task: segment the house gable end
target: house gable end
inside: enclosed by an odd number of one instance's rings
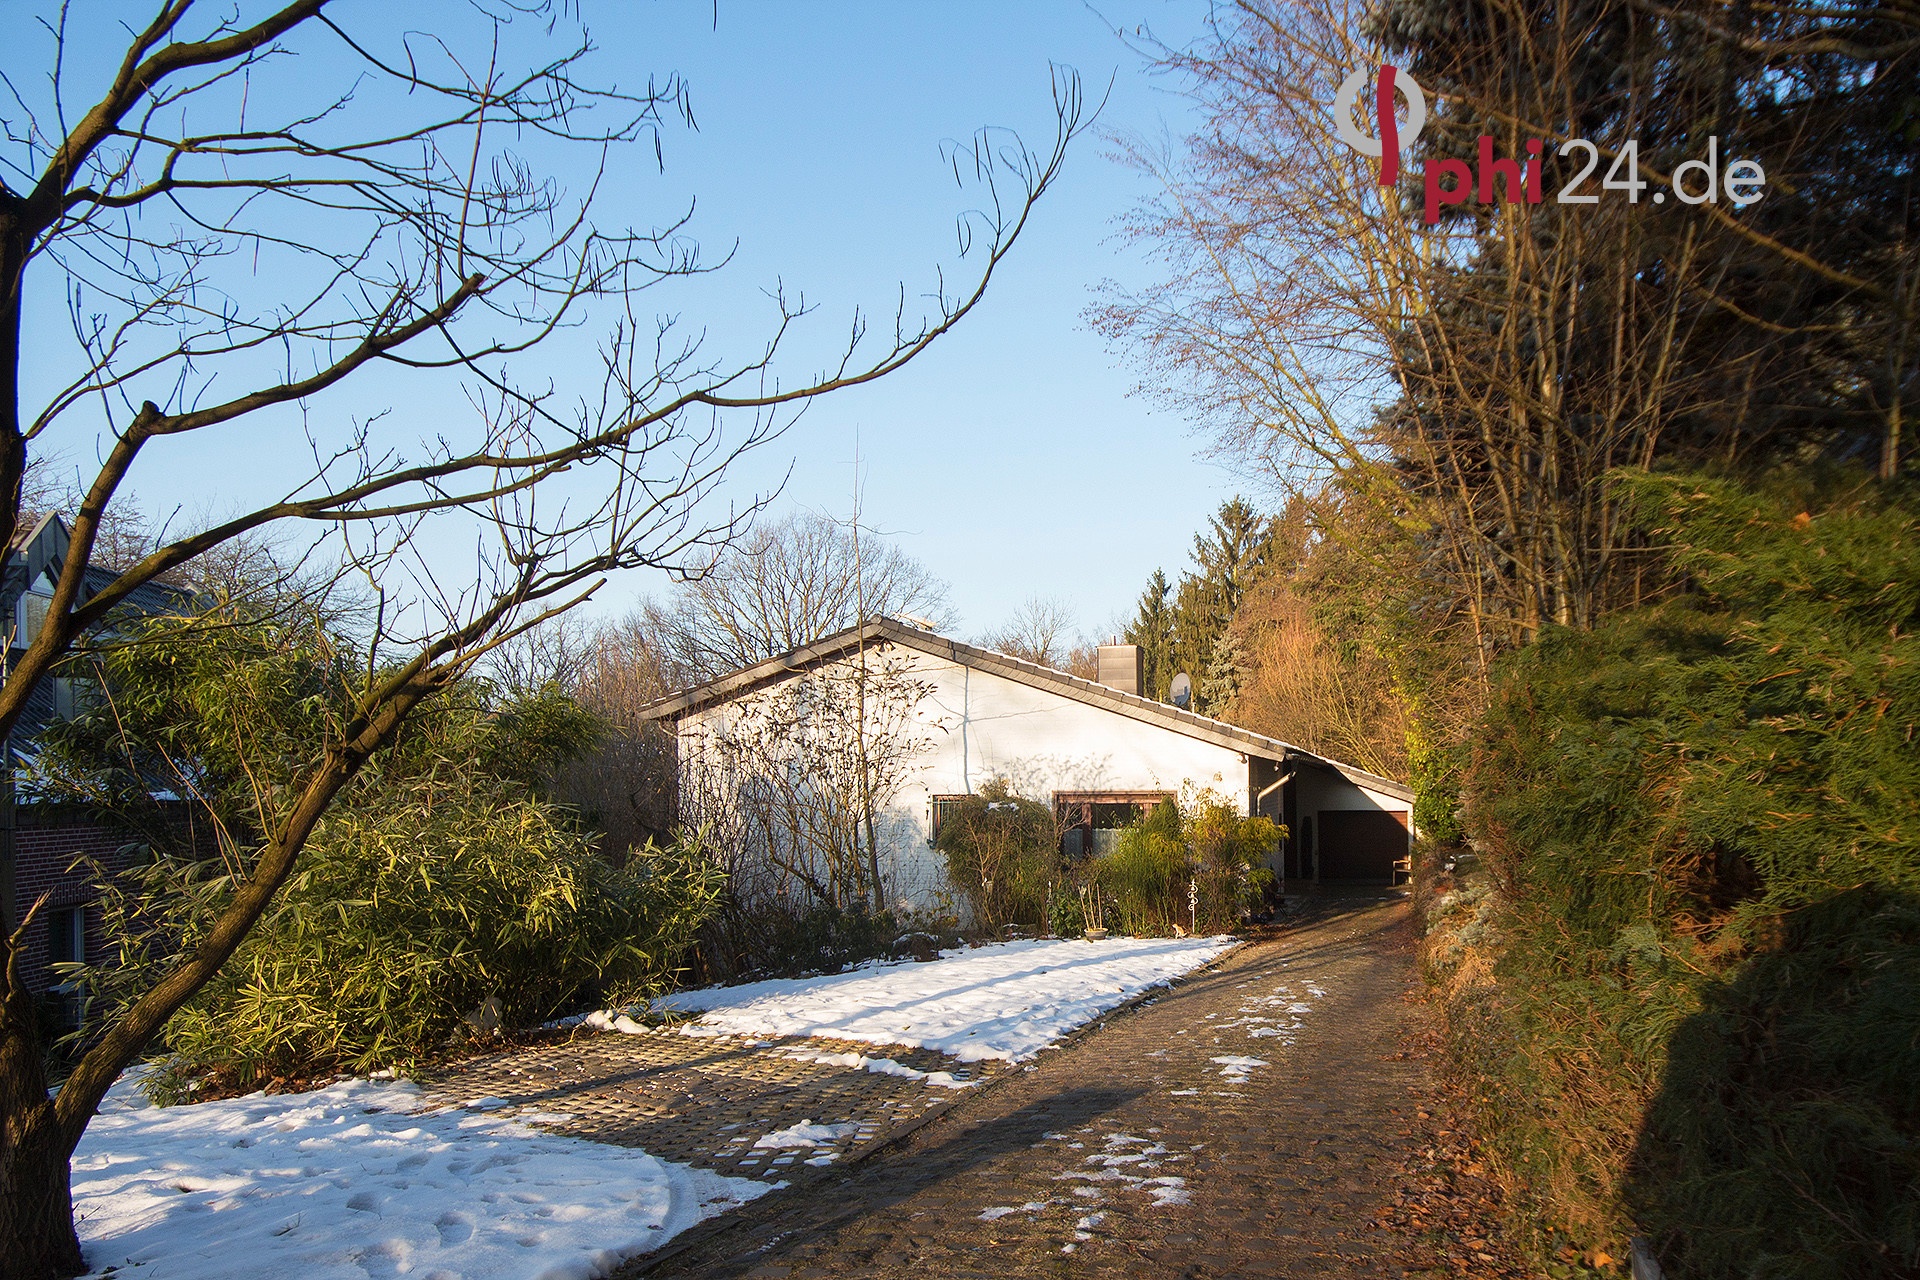
[[[893,644],[1214,745],[1278,763],[1297,761],[1329,768],[1356,785],[1410,802],[1414,794],[1404,784],[1244,729],[1018,659],[886,619],[876,619],[861,627],[848,629],[810,645],[651,704],[640,713],[645,718],[669,721],[795,676],[873,645]]]

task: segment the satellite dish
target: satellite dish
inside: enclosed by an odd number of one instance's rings
[[[1190,678],[1186,672],[1180,672],[1173,677],[1170,687],[1170,701],[1179,709],[1189,709],[1192,701],[1192,686]]]

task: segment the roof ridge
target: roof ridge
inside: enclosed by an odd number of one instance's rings
[[[1261,747],[1279,758],[1298,757],[1327,765],[1359,785],[1371,784],[1412,797],[1411,787],[1396,780],[1264,734],[1034,662],[906,624],[885,615],[878,615],[807,645],[651,702],[637,711],[641,719],[677,719],[684,714],[879,639],[891,640],[936,656],[945,656],[971,666],[1006,666],[1016,673],[1079,693],[1097,695],[1099,704],[1196,736],[1195,731],[1240,745]]]

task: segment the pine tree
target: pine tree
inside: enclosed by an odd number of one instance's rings
[[[1228,717],[1238,696],[1245,667],[1244,652],[1238,633],[1230,627],[1217,635],[1203,678],[1197,684],[1195,710],[1202,714],[1223,719]]]
[[[1172,590],[1163,570],[1156,568],[1140,598],[1135,619],[1125,630],[1122,640],[1141,648],[1143,676],[1142,695],[1162,701],[1166,700],[1173,671],[1172,662],[1174,612],[1169,598]]]
[[[1185,671],[1195,680],[1199,711],[1213,706],[1202,691],[1214,665],[1217,647],[1249,590],[1272,569],[1277,549],[1274,520],[1260,514],[1240,497],[1234,497],[1209,519],[1209,529],[1195,536],[1193,555],[1195,569],[1182,578],[1173,612],[1171,671]]]
[[[1253,583],[1271,567],[1274,538],[1274,521],[1259,514],[1240,497],[1225,502],[1217,514],[1209,518],[1210,531],[1195,535],[1193,556],[1201,578],[1205,580],[1213,597],[1229,618]]]

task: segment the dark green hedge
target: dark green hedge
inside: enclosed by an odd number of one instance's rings
[[[1497,993],[1476,996],[1478,1034],[1503,1044],[1475,1062],[1500,1144],[1550,1219],[1643,1228],[1686,1277],[1900,1276],[1919,1274],[1920,933],[1920,638],[1920,506],[1909,493],[1844,479],[1799,477],[1758,491],[1695,476],[1619,476],[1638,517],[1692,580],[1679,599],[1617,617],[1593,633],[1552,632],[1504,665],[1467,780],[1470,823],[1508,907]]]

